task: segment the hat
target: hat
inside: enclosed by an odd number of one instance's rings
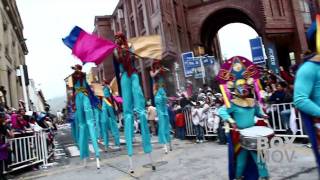
[[[73,70],[78,70],[76,69],[81,70],[82,70],[82,65],[78,64],[75,65],[71,67]]]

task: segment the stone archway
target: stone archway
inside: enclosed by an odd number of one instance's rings
[[[251,27],[260,35],[262,34],[256,24],[257,24],[249,15],[242,11],[243,10],[232,8],[224,8],[214,12],[207,17],[203,23],[200,30],[200,40],[202,47],[203,45],[207,54],[213,54],[217,55],[217,53],[220,54],[220,52],[215,52],[215,53],[212,51],[219,49],[219,43],[216,36],[219,30],[226,25],[230,24],[231,23],[242,23],[247,25]]]

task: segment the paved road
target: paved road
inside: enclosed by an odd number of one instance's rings
[[[21,176],[15,177],[15,179],[64,180],[70,180],[74,179],[79,180],[97,179],[106,180],[110,179],[115,180],[130,179],[153,180],[193,180],[195,179],[200,180],[205,179],[222,180],[227,179],[227,147],[224,145],[219,145],[215,142],[209,141],[202,144],[196,144],[189,140],[182,141],[174,139],[173,144],[174,150],[165,155],[161,146],[156,143],[156,138],[153,138],[154,147],[153,158],[157,165],[157,170],[153,171],[147,166],[149,162],[147,156],[144,155],[139,143],[136,143],[135,148],[134,163],[135,173],[131,174],[127,173],[128,167],[128,160],[126,154],[125,147],[120,151],[106,152],[102,152],[101,165],[101,169],[97,170],[95,166],[95,161],[93,158],[88,162],[87,167],[84,167],[77,154],[76,149],[72,148],[74,145],[70,137],[70,131],[68,126],[60,129],[57,139],[57,145],[60,150],[56,160],[57,164],[46,169],[27,173]],[[286,161],[284,155],[282,162],[269,162],[268,165],[272,180],[282,180],[287,179],[300,180],[314,180],[318,179],[313,155],[310,149],[300,144],[296,144],[290,148],[290,152],[295,152],[291,162]],[[139,136],[136,141],[139,142]]]

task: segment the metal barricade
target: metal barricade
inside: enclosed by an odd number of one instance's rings
[[[296,118],[297,132],[295,135],[291,135],[285,134],[284,133],[287,129],[284,124],[284,119],[282,119],[281,114],[284,110],[290,110],[295,107],[293,107],[293,103],[284,103],[280,104],[271,104],[270,107],[270,112],[271,116],[269,120],[270,123],[272,127],[278,136],[289,136],[300,137],[304,138],[308,137],[305,131],[304,130],[304,126],[302,121],[301,114],[300,112],[296,112]]]
[[[297,133],[294,135],[289,134],[285,134],[285,133],[287,129],[285,128],[281,119],[281,115],[280,113],[285,110],[289,110],[293,107],[293,103],[284,103],[282,104],[273,104],[269,105],[271,110],[270,113],[270,117],[269,121],[271,125],[277,136],[282,136],[299,137],[304,138],[308,137],[305,131],[304,130],[300,112],[296,113]],[[186,126],[186,136],[194,136],[196,135],[194,127],[192,121],[192,117],[191,108],[187,107],[183,109],[183,113],[185,118]],[[216,133],[208,128],[207,121],[205,121],[204,130],[205,130],[204,135],[205,136],[216,136]]]
[[[183,109],[183,113],[185,118],[186,130],[186,136],[196,136],[196,134],[192,120],[192,116],[191,109],[190,107],[187,107]],[[213,130],[208,127],[208,123],[206,120],[204,123],[204,136],[206,137],[213,136],[217,136],[217,135]]]
[[[40,163],[42,163],[45,167],[48,163],[48,159],[54,154],[53,146],[48,146],[47,141],[47,132],[43,130],[38,132],[29,132],[24,135],[25,136],[6,139],[6,142],[9,143],[9,148],[11,152],[9,155],[9,161],[4,161],[4,173],[8,173],[11,172]],[[18,135],[20,134],[15,134]]]

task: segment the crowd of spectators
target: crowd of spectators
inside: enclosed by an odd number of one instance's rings
[[[13,108],[10,108],[0,103],[0,161],[4,161],[6,163],[0,162],[0,179],[7,179],[2,173],[5,167],[6,170],[10,169],[9,165],[18,158],[23,160],[23,157],[16,157],[15,158],[16,154],[14,154],[16,148],[20,151],[21,148],[26,146],[31,146],[31,144],[24,144],[25,142],[18,143],[10,147],[8,139],[30,136],[34,135],[34,133],[41,131],[45,131],[47,136],[46,135],[47,146],[53,147],[54,133],[57,129],[54,122],[54,117],[47,112],[39,112],[27,111],[26,113],[24,106],[22,106],[17,110]],[[29,147],[26,151],[34,147]],[[3,163],[5,166],[4,168]]]

